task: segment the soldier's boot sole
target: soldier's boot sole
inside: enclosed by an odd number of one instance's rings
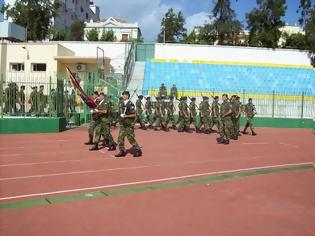
[[[99,150],[98,145],[99,144],[95,144],[88,150],[93,151]]]
[[[115,157],[125,157],[126,156],[126,152],[124,151],[120,151],[119,153],[115,154]]]
[[[116,146],[118,146],[116,144],[112,144],[112,146],[111,144],[107,150],[109,151],[113,151],[116,150]]]
[[[138,157],[142,156],[142,150],[140,149],[135,149],[133,156],[134,157]]]

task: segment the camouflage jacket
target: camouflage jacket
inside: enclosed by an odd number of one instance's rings
[[[192,116],[196,116],[197,114],[197,106],[195,102],[193,101],[192,101],[189,106],[189,109]]]
[[[223,102],[220,106],[220,116],[222,120],[228,119],[232,117],[230,116],[233,114],[230,114],[224,117],[222,116],[225,114],[231,109],[232,110],[230,102]]]
[[[214,117],[219,117],[220,113],[220,109],[219,105],[220,106],[218,102],[214,101],[212,104],[211,109],[211,116]]]

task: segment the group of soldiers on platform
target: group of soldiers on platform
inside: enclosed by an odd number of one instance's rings
[[[32,91],[27,97],[25,91],[26,90],[25,85],[21,85],[19,89],[18,85],[14,82],[10,82],[4,90],[3,95],[3,100],[4,104],[3,111],[4,114],[13,115],[27,115],[44,116],[48,115],[55,116],[57,109],[57,104],[61,102],[58,101],[57,94],[55,89],[51,89],[50,94],[45,96],[44,91],[44,85],[40,85],[38,91],[38,86],[31,86]],[[74,91],[69,95],[66,89],[63,96],[63,112],[66,116],[71,112],[75,112],[76,101],[75,103],[76,96]],[[48,112],[44,111],[48,104]],[[29,107],[28,111],[26,111],[26,107]]]

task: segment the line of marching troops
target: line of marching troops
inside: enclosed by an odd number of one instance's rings
[[[106,94],[95,91],[93,94],[93,99],[97,105],[97,109],[91,109],[91,115],[92,119],[89,125],[88,134],[89,138],[85,145],[92,145],[90,151],[99,150],[100,137],[103,137],[103,146],[107,147],[108,151],[116,150],[117,144],[119,148],[119,153],[114,156],[121,157],[126,155],[124,140],[126,136],[132,146],[134,158],[142,155],[142,152],[135,138],[134,125],[139,122],[141,129],[149,129],[169,131],[169,128],[177,129],[178,132],[194,132],[190,127],[194,123],[194,130],[198,133],[210,134],[213,130],[213,126],[217,126],[220,135],[217,139],[217,144],[229,144],[230,139],[237,140],[240,133],[248,134],[246,129],[250,128],[251,135],[256,135],[253,127],[252,120],[256,113],[255,107],[250,97],[248,103],[243,107],[238,96],[234,95],[229,99],[227,94],[222,94],[222,103],[219,105],[219,97],[215,96],[211,105],[207,96],[203,96],[203,101],[197,106],[195,97],[189,98],[191,100],[189,106],[187,103],[188,96],[182,96],[179,100],[178,108],[179,110],[178,116],[180,116],[177,123],[175,119],[175,110],[174,97],[170,95],[167,102],[166,97],[162,96],[155,97],[157,101],[154,108],[155,112],[153,112],[153,106],[150,95],[146,97],[146,102],[143,109],[143,95],[139,95],[135,106],[130,100],[130,95],[128,91],[125,91],[120,98],[118,112],[118,121],[120,128],[118,140],[118,145],[114,140],[111,134],[110,129],[115,116],[114,105],[110,98]],[[243,131],[240,132],[240,117],[243,112],[247,121]],[[200,123],[197,122],[197,115],[199,109]],[[143,120],[145,116],[146,122]]]

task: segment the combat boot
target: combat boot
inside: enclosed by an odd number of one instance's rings
[[[210,134],[211,133],[210,129],[205,129],[204,133],[206,134]]]
[[[224,143],[224,139],[220,137],[218,138],[217,139],[217,143],[219,144],[223,144]]]
[[[253,130],[252,132],[252,136],[256,136],[257,134],[257,132],[256,134]]]
[[[224,145],[228,145],[229,144],[229,140],[224,140],[223,143]]]
[[[126,156],[126,151],[122,150],[120,150],[119,153],[115,154],[115,157],[122,157]]]
[[[138,157],[142,156],[142,150],[140,148],[136,148],[134,151],[133,157]]]
[[[193,131],[189,128],[185,128],[184,131],[188,133],[192,133]]]
[[[150,125],[149,124],[148,129],[153,129],[153,127],[154,126]]]
[[[116,150],[116,148],[117,144],[115,143],[111,143],[113,144],[109,145],[108,151],[112,151]]]
[[[99,150],[98,145],[98,143],[94,143],[93,146],[88,150],[92,151]]]
[[[84,145],[92,145],[93,143],[93,135],[89,135],[89,141],[84,143],[86,144]]]
[[[196,127],[196,133],[202,133],[200,129]]]
[[[104,147],[108,147],[109,145],[109,140],[105,139],[103,141],[103,145]]]
[[[179,132],[183,132],[185,131],[181,128],[178,128],[177,131]]]
[[[141,125],[141,129],[146,130],[147,129],[145,125]]]
[[[177,129],[176,125],[173,124],[172,127],[175,131]]]

